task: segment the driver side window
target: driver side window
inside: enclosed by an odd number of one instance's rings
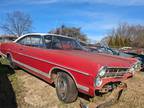
[[[62,45],[60,38],[60,37],[55,36],[53,37],[52,48],[55,49],[62,49],[63,48]]]
[[[29,35],[21,39],[16,43],[18,43],[22,45],[34,47],[44,47],[43,41],[41,36],[39,35]]]

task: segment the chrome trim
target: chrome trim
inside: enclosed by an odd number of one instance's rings
[[[89,90],[89,88],[85,86],[83,86],[79,84],[77,84],[77,82],[72,74],[67,70],[60,67],[54,67],[50,69],[49,73],[49,77],[50,77],[52,73],[51,73],[54,69],[58,69],[62,70],[69,73],[67,74],[71,74],[70,75],[73,79],[76,84],[76,85],[78,88],[88,92]]]
[[[101,77],[103,76],[100,76],[100,72],[105,68],[107,69],[107,66],[101,66],[101,67],[98,72],[98,75],[96,75]],[[106,75],[106,71],[105,69],[105,73]]]
[[[77,84],[77,86],[78,88],[87,92],[89,92],[89,88],[85,86],[83,86],[79,84]]]
[[[30,70],[42,75],[49,78],[50,80],[50,72],[49,74],[44,72],[40,70],[25,64],[18,61],[12,58],[13,62],[14,62],[20,65],[25,67]],[[89,91],[89,88],[85,86],[78,84],[77,83],[73,76],[73,74],[72,76],[70,72],[69,74],[70,74],[73,78],[76,84],[76,85],[78,88],[83,90],[87,92]],[[59,67],[58,66],[58,68],[59,68]]]
[[[0,51],[0,53],[2,56],[6,57],[6,55]]]
[[[141,63],[138,59],[129,69],[130,70],[131,68],[135,68],[133,67],[139,63],[141,64]],[[132,72],[133,74],[137,71],[140,71],[141,70],[141,66],[138,70],[138,68],[136,69]]]
[[[42,71],[37,69],[25,64],[13,59],[11,60],[16,63],[29,69],[30,70],[31,70],[37,73],[47,77],[50,78],[49,75]]]
[[[116,77],[123,77],[123,75],[129,72],[129,68],[120,68],[122,67],[118,68],[114,68],[116,67],[110,68],[108,67],[106,71],[106,73],[102,78]]]
[[[75,82],[76,82],[76,81],[73,75],[67,70],[60,67],[55,66],[51,68],[49,72],[49,77],[51,77],[52,72],[54,69],[58,69],[62,70],[66,72],[68,72],[68,75],[69,73]]]
[[[85,72],[71,68],[66,66],[62,65],[49,61],[38,58],[31,56],[20,53],[14,52],[16,53],[23,56],[35,59],[36,60],[42,61],[50,64],[56,65],[60,67],[63,67],[67,69],[72,70],[81,74],[89,76],[89,74]]]
[[[109,68],[120,68],[125,69],[129,69],[131,67],[106,67]]]
[[[74,38],[63,35],[56,34],[46,33],[28,33],[26,34],[25,34],[21,36],[14,41],[13,42],[15,43],[19,40],[25,37],[30,35],[34,35],[47,36],[47,35],[54,36],[58,36],[72,39],[76,39]]]

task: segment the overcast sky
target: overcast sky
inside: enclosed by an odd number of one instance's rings
[[[144,24],[144,0],[0,0],[0,21],[4,21],[3,20],[6,13],[19,10],[27,13],[31,15],[33,22],[33,32],[47,32],[63,24],[67,26],[71,26],[80,27],[82,28],[82,32],[86,34],[89,38],[95,40],[99,40],[101,39],[115,27],[120,23],[125,22],[127,22],[131,24]],[[0,34],[2,34],[2,31],[0,31]]]

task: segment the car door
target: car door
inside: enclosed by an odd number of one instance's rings
[[[24,36],[24,37],[20,39],[16,42],[14,43],[11,49],[12,49],[13,54],[13,58],[17,64],[21,64],[25,62],[24,56],[25,58],[25,53],[28,52],[28,49],[31,44],[31,40],[29,36]]]
[[[51,48],[51,43],[52,39],[51,36],[47,36],[45,39],[44,36],[36,35],[32,35],[28,37],[30,37],[30,45],[25,45],[22,51],[23,51],[23,56],[21,60],[21,63],[22,61],[24,67],[25,67],[29,70],[35,72],[33,73],[39,76],[46,76],[47,78],[49,70],[51,69],[53,65],[50,63],[49,62],[47,58],[48,58]]]
[[[36,68],[34,65],[34,63],[36,59],[36,57],[37,59],[39,54],[40,56],[41,48],[42,48],[44,47],[43,40],[41,36],[39,35],[29,35],[27,36],[22,39],[18,41],[19,47],[19,54],[21,57],[20,62],[23,63],[24,66],[30,67],[34,67]]]

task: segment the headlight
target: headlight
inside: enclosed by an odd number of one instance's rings
[[[129,72],[134,74],[135,72],[140,70],[141,68],[141,62],[138,62],[134,64],[129,70]]]
[[[102,81],[100,77],[97,77],[95,81],[95,86],[100,86],[102,83]]]
[[[129,70],[130,73],[134,73],[135,70],[134,67],[131,67]]]
[[[98,74],[95,80],[95,86],[100,86],[102,83],[101,77],[103,77],[106,73],[107,67],[106,66],[102,66],[104,67],[100,67],[102,68],[100,69]]]
[[[141,70],[141,62],[139,61],[134,65],[134,69],[137,71]]]
[[[98,75],[101,77],[105,75],[107,67],[105,66],[101,68]]]
[[[138,69],[138,64],[135,64],[134,67],[134,69]]]

